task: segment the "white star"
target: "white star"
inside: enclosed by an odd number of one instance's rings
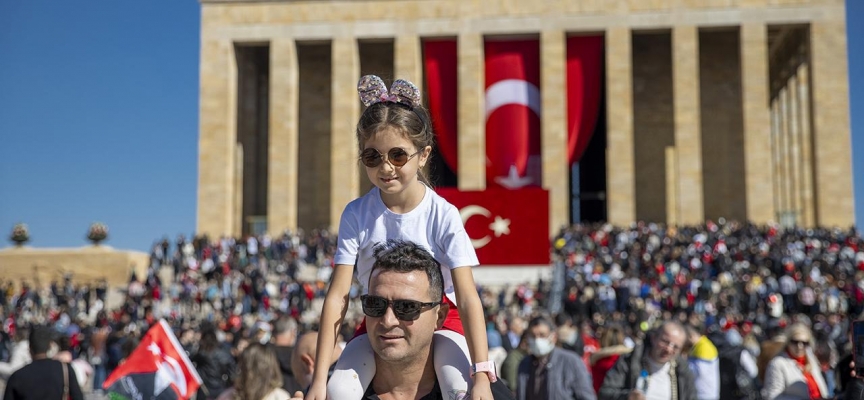
[[[508,236],[510,234],[510,230],[509,226],[511,222],[509,219],[506,219],[496,215],[494,222],[489,225],[489,228],[495,233],[495,237],[499,237],[503,234]]]
[[[161,355],[161,350],[157,344],[155,343],[151,343],[147,348],[152,354],[157,355]]]
[[[515,165],[511,165],[509,169],[509,173],[507,177],[495,177],[494,181],[508,189],[517,189],[525,186],[531,183],[532,179],[529,177],[520,177],[517,169]]]

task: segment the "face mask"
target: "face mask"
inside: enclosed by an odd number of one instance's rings
[[[529,350],[530,354],[535,356],[542,357],[548,355],[554,348],[554,344],[547,338],[539,338],[537,339],[529,339],[528,342]]]
[[[566,336],[563,340],[564,343],[568,345],[573,346],[576,342],[578,338],[578,332],[576,331],[572,331],[571,333]]]

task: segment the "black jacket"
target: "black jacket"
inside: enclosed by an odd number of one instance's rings
[[[63,371],[60,366],[67,368],[68,376],[69,398],[73,400],[84,400],[83,395],[78,383],[74,370],[70,364],[64,364],[58,361],[49,359],[39,359],[23,367],[11,375],[5,389],[4,400],[51,399],[58,399],[62,398],[64,384]]]

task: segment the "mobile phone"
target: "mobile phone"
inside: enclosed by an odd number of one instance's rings
[[[864,377],[864,320],[853,321],[853,360],[855,364],[855,372],[857,377]]]

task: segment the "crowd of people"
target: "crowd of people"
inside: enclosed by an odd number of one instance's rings
[[[684,228],[642,223],[624,229],[603,224],[569,226],[552,239],[550,247],[562,284],[518,282],[506,287],[477,287],[485,312],[490,359],[495,361],[499,378],[518,399],[596,398],[603,399],[664,398],[672,386],[676,399],[832,398],[856,393],[846,398],[860,398],[862,387],[853,376],[851,324],[864,310],[864,243],[855,230],[793,229],[722,221]],[[109,307],[106,282],[79,283],[71,276],[40,288],[32,282],[0,282],[0,311],[3,321],[0,350],[0,378],[5,379],[32,360],[28,340],[31,325],[50,325],[56,339],[49,356],[66,356],[84,393],[99,391],[107,376],[129,355],[148,328],[161,318],[169,322],[205,382],[199,399],[262,398],[280,388],[283,398],[311,384],[315,353],[315,336],[320,309],[334,265],[336,236],[324,230],[289,233],[275,239],[265,235],[237,238],[160,240],[154,243],[147,275],[131,277],[119,307]],[[349,293],[352,306],[338,340],[343,347],[364,317],[359,305],[360,284],[355,278]],[[261,386],[251,376],[266,376],[268,366],[280,370]],[[264,361],[250,366],[251,359]]]

